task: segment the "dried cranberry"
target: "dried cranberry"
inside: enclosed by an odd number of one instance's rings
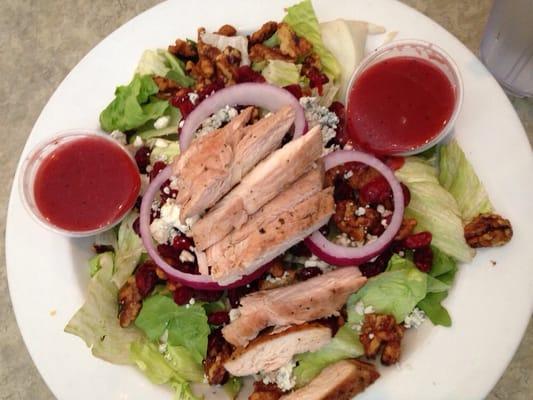
[[[309,249],[305,244],[303,241],[298,243],[291,248],[290,247],[289,252],[295,256],[300,257],[310,257],[311,253]]]
[[[389,250],[386,250],[381,254],[373,261],[368,262],[360,265],[359,268],[361,272],[364,276],[368,278],[379,274],[383,272],[387,267],[389,261],[393,253]]]
[[[406,208],[409,204],[411,199],[411,196],[410,191],[408,187],[402,183],[400,183],[403,192],[404,200],[404,205]]]
[[[364,185],[361,189],[359,193],[360,199],[364,204],[379,204],[392,197],[392,190],[389,184],[386,179],[382,176],[381,176]]]
[[[304,74],[309,78],[310,82],[309,86],[312,88],[317,88],[319,96],[323,94],[323,85],[329,82],[329,78],[315,67],[310,67],[305,70]]]
[[[217,311],[219,312],[214,312],[209,315],[208,318],[208,323],[212,325],[221,325],[226,324],[230,322],[229,313],[226,311]]]
[[[395,240],[393,241],[392,241],[389,247],[390,251],[393,253],[398,253],[406,250],[406,248],[402,240]]]
[[[143,146],[137,150],[134,157],[140,173],[144,174],[145,172],[146,174],[146,168],[150,163],[150,156],[151,150],[147,146]]]
[[[170,102],[172,106],[179,109],[183,119],[185,118],[194,110],[195,106],[191,101],[188,94],[190,92],[182,93],[181,95],[170,98]]]
[[[321,269],[317,267],[307,267],[299,269],[296,272],[296,276],[299,281],[304,281],[322,274],[323,273]]]
[[[140,229],[140,217],[137,217],[133,223],[132,226],[133,231],[140,237],[141,236]]]
[[[354,191],[347,182],[343,179],[338,179],[335,181],[334,194],[335,203],[337,203],[344,200],[354,200],[355,196]]]
[[[150,261],[145,261],[142,265],[138,267],[135,273],[135,277],[136,285],[141,296],[144,298],[151,292],[157,283],[158,279],[156,272],[156,267],[154,263]]]
[[[158,161],[156,162],[155,162],[149,174],[150,181],[152,181],[162,170],[166,168],[167,165],[162,161]]]
[[[223,295],[223,291],[211,290],[201,290],[197,289],[195,290],[194,291],[194,295],[195,299],[200,300],[198,301],[213,302],[219,300],[222,296]]]
[[[420,271],[428,273],[431,269],[433,261],[433,253],[431,247],[428,246],[426,247],[419,248],[414,251],[413,260],[416,266]]]
[[[381,219],[377,219],[376,223],[371,224],[367,229],[368,229],[368,233],[375,236],[380,236],[385,231],[385,227],[381,224]]]
[[[179,234],[173,238],[172,247],[180,252],[183,250],[191,251],[191,247],[193,247],[194,243],[192,239],[182,234]]]
[[[293,84],[285,86],[282,88],[290,92],[296,99],[300,99],[303,95],[301,87],[299,84]]]
[[[238,67],[236,74],[236,83],[254,82],[261,83],[265,82],[265,78],[258,72],[254,71],[251,67],[245,65]]]
[[[169,179],[163,183],[163,184],[160,189],[160,193],[161,199],[165,201],[166,202],[169,198],[175,199],[177,196],[178,191],[174,189],[173,190],[170,186],[171,183]]]
[[[194,106],[196,106],[202,101],[206,98],[219,90],[223,89],[225,87],[224,83],[221,79],[217,79],[217,80],[207,85],[202,89],[198,92],[198,99]]]
[[[188,262],[182,262],[179,258],[181,251],[176,250],[173,246],[165,244],[161,244],[157,246],[157,249],[162,258],[171,266],[176,269],[182,272],[190,274],[199,274],[198,266],[196,263]]]
[[[188,304],[191,299],[193,296],[193,290],[190,288],[186,286],[180,286],[174,291],[173,298],[174,302],[179,305],[183,305]]]
[[[346,126],[346,114],[344,105],[338,101],[334,101],[329,108],[330,111],[335,113],[339,121],[337,125],[336,131],[335,142],[342,147],[349,143],[351,143],[351,139],[349,137],[347,133]]]
[[[432,234],[426,231],[410,235],[406,238],[404,240],[405,247],[409,249],[417,249],[429,246],[431,242],[432,238]]]

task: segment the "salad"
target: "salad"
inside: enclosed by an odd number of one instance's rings
[[[380,377],[378,369],[400,362],[403,337],[423,323],[451,327],[452,318],[442,303],[451,289],[460,263],[470,263],[478,248],[505,245],[513,236],[510,222],[496,213],[483,186],[458,143],[453,139],[413,156],[371,155],[350,137],[344,100],[350,89],[350,76],[363,57],[367,35],[385,33],[382,28],[367,22],[339,20],[319,23],[310,0],[289,7],[282,22],[269,21],[247,36],[229,24],[214,32],[199,27],[197,39],[178,39],[166,49],[145,50],[129,84],[116,88],[115,97],[100,114],[100,127],[129,149],[136,160],[142,184],[139,200],[118,226],[96,237],[86,301],[64,329],[82,338],[95,356],[112,363],[135,365],[152,383],[171,387],[175,399],[190,400],[222,391],[228,398],[271,399],[348,399],[363,391]]]

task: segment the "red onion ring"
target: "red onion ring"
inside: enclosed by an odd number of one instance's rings
[[[220,90],[214,93],[201,102],[187,117],[181,130],[179,141],[181,152],[185,152],[192,142],[194,133],[205,119],[226,105],[235,106],[243,106],[252,105],[267,109],[273,112],[278,110],[285,105],[290,105],[294,108],[296,115],[295,121],[294,138],[301,136],[306,129],[306,123],[304,111],[298,100],[292,94],[286,90],[266,83],[250,83],[252,82],[233,85]]]
[[[245,276],[241,279],[228,285],[220,285],[209,276],[205,275],[195,275],[182,272],[174,268],[165,261],[160,255],[154,245],[152,236],[150,230],[150,219],[152,203],[157,193],[164,182],[170,178],[172,174],[172,166],[168,166],[161,171],[149,185],[143,197],[140,209],[140,231],[143,244],[152,260],[171,278],[195,289],[212,290],[222,290],[242,286],[256,279],[272,266],[270,262],[260,267],[250,274]]]
[[[395,237],[401,225],[404,211],[404,198],[402,189],[394,174],[386,165],[376,158],[368,154],[353,150],[340,150],[331,153],[324,157],[325,167],[326,171],[339,165],[349,162],[359,162],[367,165],[377,170],[387,181],[391,187],[393,195],[394,210],[391,221],[381,236],[376,240],[361,247],[346,247],[331,242],[324,235],[318,231],[315,232],[304,241],[312,253],[323,260],[333,265],[340,266],[350,266],[359,265],[371,259],[383,251]]]

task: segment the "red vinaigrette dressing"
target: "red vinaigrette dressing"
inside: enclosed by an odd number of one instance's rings
[[[454,88],[445,73],[430,62],[416,57],[398,56],[381,61],[371,66],[356,79],[349,92],[347,112],[347,131],[352,140],[366,150],[379,154],[391,154],[407,152],[420,147],[435,138],[448,122],[453,112],[456,100]]]
[[[135,203],[140,187],[140,176],[135,163],[119,145],[105,138],[94,136],[80,136],[60,145],[54,150],[44,157],[36,172],[34,183],[34,196],[36,205],[41,214],[52,224],[63,229],[76,232],[89,231],[106,226],[120,219]]]

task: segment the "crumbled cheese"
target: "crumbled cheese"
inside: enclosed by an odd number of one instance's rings
[[[295,378],[292,373],[296,363],[292,360],[278,369],[270,372],[261,374],[263,378],[262,381],[266,384],[275,384],[283,391],[289,391],[294,387],[296,382]]]
[[[355,312],[360,315],[363,315],[364,313],[365,308],[363,303],[362,301],[358,301],[355,306]]]
[[[375,310],[374,310],[373,306],[370,305],[364,308],[364,314],[369,314],[374,313]]]
[[[337,235],[334,240],[335,243],[346,247],[360,247],[364,244],[363,242],[359,242],[352,240],[352,238],[345,233],[344,233]]]
[[[195,303],[195,299],[193,298],[192,297],[189,301],[189,305],[194,305]]]
[[[426,314],[420,309],[416,307],[412,311],[409,315],[408,314],[404,320],[404,326],[407,328],[417,328],[424,322],[426,318]]]
[[[231,323],[240,317],[240,312],[238,308],[234,308],[229,311],[229,316]]]
[[[147,165],[146,168],[146,172],[149,173],[152,171],[153,167],[151,165]]]
[[[121,144],[126,145],[127,143],[127,139],[126,135],[122,132],[118,130],[115,130],[111,132],[110,137],[112,138]]]
[[[283,280],[287,278],[288,274],[287,270],[286,272],[285,270],[282,276],[277,278],[269,274],[266,276],[265,280],[271,283],[275,283]]]
[[[187,218],[184,225],[180,221],[180,208],[173,199],[168,199],[166,203],[160,208],[160,218],[154,219],[150,226],[150,230],[154,240],[161,244],[167,243],[171,238],[177,234],[173,231],[176,229],[188,236],[191,236],[191,230],[192,226],[199,218],[198,216]],[[151,209],[156,210],[157,208],[154,209],[154,204]],[[155,206],[158,207],[157,203]]]
[[[157,138],[154,142],[154,146],[160,148],[164,148],[168,147],[169,144],[168,141],[167,141],[163,139]]]
[[[199,99],[199,95],[198,94],[194,92],[189,92],[188,95],[190,101],[193,105],[196,104],[197,100]]]
[[[355,215],[358,216],[362,216],[366,214],[366,208],[362,207],[358,207],[355,212]]]
[[[300,97],[300,103],[304,109],[306,119],[310,128],[320,124],[323,146],[325,147],[328,142],[336,136],[336,130],[339,123],[339,120],[336,114],[325,107],[320,105],[318,97]]]
[[[350,170],[344,173],[344,179],[348,179],[352,177],[353,176],[353,172],[354,171]]]
[[[167,195],[171,194],[170,193],[170,188],[167,186],[166,185],[163,189],[163,193]]]
[[[184,122],[186,121],[182,120],[178,123],[178,127],[181,128],[184,126]]]
[[[162,129],[167,128],[170,122],[170,117],[168,116],[160,116],[154,123],[154,128],[157,129]]]
[[[170,229],[167,223],[161,219],[156,218],[150,225],[150,231],[153,238],[157,243],[162,244],[167,243],[170,233]]]
[[[135,138],[133,142],[133,146],[136,148],[139,148],[143,146],[144,144],[144,143],[143,139],[139,136],[135,136]]]
[[[380,204],[376,207],[377,212],[382,215],[384,214],[385,210],[385,209],[384,205]]]
[[[367,234],[366,236],[367,242],[368,243],[366,244],[371,243],[377,240],[378,238],[378,236],[370,234]]]
[[[160,344],[159,345],[159,351],[161,354],[165,354],[166,353],[168,348],[168,344],[166,343],[162,343]]]
[[[404,257],[405,256],[405,252],[403,251],[399,251],[398,254],[400,257]]]
[[[170,181],[169,188],[177,190],[178,188],[178,180],[176,176],[172,176],[170,179]]]
[[[381,225],[386,228],[388,225],[388,223],[386,219],[382,219],[381,221]]]
[[[190,252],[186,250],[182,250],[180,254],[179,259],[182,262],[194,262],[195,260],[195,256]]]
[[[371,341],[375,336],[373,333],[369,333],[368,336],[368,337]]]
[[[331,265],[322,260],[318,259],[318,257],[314,255],[313,255],[307,259],[304,263],[305,268],[310,267],[316,267],[320,268],[323,272],[327,272],[331,270],[332,269]]]
[[[227,105],[215,113],[210,117],[203,121],[199,129],[196,133],[197,136],[201,136],[214,130],[220,128],[223,124],[228,122],[238,115],[237,109],[228,105]]]

